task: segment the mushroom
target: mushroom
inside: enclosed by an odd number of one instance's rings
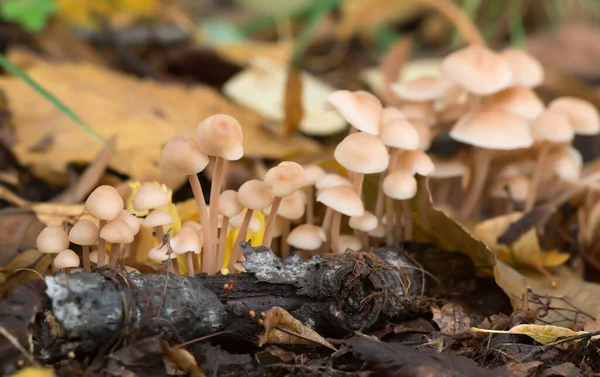
[[[72,269],[78,268],[80,263],[80,259],[78,255],[73,251],[69,249],[65,249],[60,251],[53,261],[53,269],[68,272]]]
[[[173,251],[169,243],[161,243],[156,246],[150,250],[148,254],[148,258],[152,260],[163,262],[169,261],[167,267],[169,272],[175,274],[179,274],[178,266],[176,261],[177,255]]]
[[[544,79],[544,70],[541,64],[535,58],[525,51],[513,48],[508,48],[500,53],[500,55],[508,65],[512,73],[512,78],[509,85],[522,86],[532,88],[542,84]]]
[[[386,206],[388,209],[386,216],[386,238],[388,247],[393,245],[395,241],[393,228],[394,226],[394,205],[393,200],[399,200],[404,201],[412,198],[416,195],[417,189],[417,183],[412,170],[395,170],[387,175],[383,183],[383,190],[386,196]],[[408,234],[412,233],[410,227],[412,223],[407,223],[403,225],[406,238],[411,238]],[[398,227],[398,236],[402,229],[402,225],[397,217]],[[405,213],[404,219],[412,218],[412,213]],[[404,212],[409,211],[405,207]]]
[[[371,94],[365,91],[357,91],[353,92],[346,90],[339,90],[330,94],[325,104],[326,110],[337,110],[341,117],[351,125],[350,133],[360,131],[375,135],[379,134],[379,126],[381,121],[382,105],[378,98]]]
[[[600,131],[600,115],[594,105],[587,101],[573,97],[561,97],[551,102],[548,107],[549,110],[553,110],[564,114],[568,119],[576,134],[581,135],[597,135]]]
[[[140,187],[136,193],[133,200],[133,209],[136,211],[146,211],[166,206],[169,204],[169,197],[167,192],[163,191],[158,184],[151,182],[145,182]]]
[[[107,185],[103,185],[96,188],[88,197],[85,204],[86,209],[91,215],[99,220],[99,231],[101,232],[106,223],[117,218],[123,209],[124,205],[123,199],[115,188]],[[106,241],[101,237],[98,241],[98,261],[97,266],[101,267],[105,265],[106,251]]]
[[[374,214],[369,211],[365,211],[362,216],[356,216],[350,217],[348,225],[357,232],[356,235],[360,239],[363,246],[367,246],[369,242],[368,237],[368,233],[374,230],[379,224],[379,220]]]
[[[240,214],[244,209],[243,205],[239,201],[237,192],[233,190],[226,190],[221,193],[219,203],[219,213],[222,217],[222,224],[220,234],[218,249],[218,264],[219,268],[224,268],[225,248],[227,233],[230,218]]]
[[[36,240],[36,246],[39,252],[46,254],[57,254],[69,247],[69,240],[67,235],[62,227],[58,226],[48,226],[41,231]]]
[[[511,205],[524,203],[528,194],[531,190],[531,180],[527,177],[523,175],[516,175],[499,179],[491,185],[489,193],[490,197],[500,199],[507,200]],[[520,209],[518,208],[509,208],[507,210],[502,212],[509,213]]]
[[[332,174],[327,174],[318,179],[315,185],[317,191],[317,195],[321,191],[326,189],[344,185],[349,186],[353,186],[351,182],[347,179],[337,174],[331,173]],[[323,229],[326,234],[328,234],[331,227],[331,221],[333,213],[332,207],[327,207],[326,211],[321,224]]]
[[[142,222],[142,226],[146,228],[154,228],[155,238],[158,244],[163,243],[164,235],[165,235],[164,231],[163,226],[173,223],[173,217],[166,212],[161,210],[155,209],[146,216],[146,217]]]
[[[221,188],[227,174],[229,161],[235,161],[241,159],[244,153],[242,142],[243,138],[242,128],[237,120],[231,116],[223,114],[218,114],[207,118],[197,125],[195,137],[197,142],[200,147],[207,155],[215,157],[215,165],[213,173],[209,206],[209,227],[212,237],[212,248],[204,253],[212,253],[215,257],[213,260],[214,265],[206,266],[215,271],[219,269],[217,244],[218,234],[218,217]]]
[[[490,104],[496,109],[519,116],[531,121],[540,115],[544,110],[544,104],[535,93],[533,90],[526,87],[516,86],[505,89],[486,98],[484,102]]]
[[[300,250],[314,251],[319,249],[327,239],[327,237],[323,229],[317,226],[309,224],[303,224],[294,228],[289,234],[286,240],[287,244]]]
[[[292,194],[283,198],[277,212],[277,217],[282,220],[280,226],[282,239],[281,252],[281,258],[284,259],[289,255],[289,245],[285,241],[287,238],[290,231],[290,220],[297,220],[303,217],[305,213],[306,197],[302,191],[297,191]],[[270,217],[275,215],[271,213],[272,207],[269,207],[262,211]]]
[[[360,251],[363,246],[359,238],[351,235],[342,235],[338,238],[340,238],[337,249],[333,249],[332,252],[335,254],[342,254],[348,251],[348,250],[353,251]]]
[[[180,232],[172,238],[170,242],[173,252],[178,255],[182,255],[185,254],[187,271],[189,276],[195,275],[194,274],[193,254],[200,254],[202,251],[202,240],[199,232],[192,226],[181,227]]]
[[[99,231],[98,226],[93,222],[87,219],[83,219],[76,222],[69,232],[68,239],[71,243],[82,246],[83,266],[86,272],[91,272],[90,257],[90,246],[94,245],[98,242]]]
[[[141,225],[143,220],[135,216],[135,215],[124,209],[121,213],[117,218],[125,221],[129,226],[134,236],[134,237],[139,233]],[[129,248],[130,244],[126,244],[128,245],[124,245],[124,249],[122,251],[123,256],[126,256]]]
[[[234,247],[228,264],[229,271],[234,272],[236,263],[243,258],[240,244],[244,239],[246,235],[246,232],[254,211],[263,210],[273,203],[274,197],[272,190],[265,182],[258,180],[251,180],[244,183],[238,190],[238,199],[243,206],[247,209],[237,237],[234,243]]]
[[[456,87],[457,84],[445,77],[425,75],[410,80],[399,83],[392,84],[391,87],[392,91],[400,98],[404,100],[422,103],[432,103],[437,99],[445,96]]]
[[[271,246],[275,224],[275,221],[282,199],[298,191],[302,186],[304,182],[304,175],[302,166],[294,162],[285,161],[268,170],[264,178],[264,182],[271,188],[274,198],[271,208],[271,214],[268,216],[265,227],[265,231],[262,245],[267,247]]]
[[[352,187],[346,186],[338,186],[320,191],[317,196],[317,201],[322,203],[328,207],[332,208],[333,212],[330,236],[331,244],[331,248],[334,252],[339,249],[339,239],[342,214],[349,216],[362,216],[364,213],[364,205],[359,195]]]
[[[433,172],[428,176],[431,180],[430,190],[435,204],[439,206],[445,206],[449,203],[455,187],[461,189],[459,184],[467,169],[466,166],[462,160],[458,158],[448,159],[431,159],[435,167]]]
[[[204,170],[208,164],[209,160],[207,156],[193,139],[184,134],[179,134],[168,140],[163,149],[159,165],[160,170],[163,175],[173,177],[186,176],[191,186],[192,190],[198,210],[203,233],[202,271],[211,273],[216,271],[210,266],[216,266],[216,255],[210,252],[212,249],[212,237],[207,209],[202,188],[199,180],[197,174]]]
[[[472,156],[473,160],[473,171],[470,188],[463,204],[462,211],[463,216],[467,217],[473,212],[481,194],[485,183],[490,163],[492,159],[494,150],[507,150],[530,147],[533,143],[529,125],[526,120],[518,116],[501,111],[488,106],[482,106],[468,113],[456,123],[450,132],[450,137],[460,142],[473,146]]]
[[[314,224],[314,212],[315,190],[315,185],[317,181],[321,178],[326,175],[325,171],[317,165],[307,165],[303,167],[304,181],[303,185],[306,189],[307,202],[306,217],[306,224]]]
[[[133,242],[134,238],[133,232],[127,223],[122,219],[118,218],[109,222],[100,230],[99,235],[100,238],[111,244],[111,256],[109,262],[109,266],[115,268],[118,260],[121,256],[122,252],[123,244],[127,244]],[[100,256],[99,252],[98,256]]]

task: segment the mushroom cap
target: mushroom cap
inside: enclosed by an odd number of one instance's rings
[[[301,218],[305,213],[306,198],[304,193],[301,191],[297,191],[291,195],[282,198],[279,208],[276,214],[288,220],[296,220]],[[270,214],[271,206],[262,211],[269,216]]]
[[[534,91],[526,87],[515,86],[508,88],[496,93],[489,97],[489,103],[493,105],[494,108],[519,116],[528,120],[534,119],[544,111],[544,104],[535,93]]]
[[[142,226],[148,228],[161,226],[173,223],[173,219],[171,215],[164,211],[156,209],[149,213],[146,217],[142,222]]]
[[[302,166],[294,162],[284,161],[278,165],[268,170],[264,178],[264,182],[271,188],[274,196],[281,197],[285,197],[299,190],[304,185],[304,174]]]
[[[243,222],[243,220],[245,216],[245,212],[243,212],[230,218],[229,223],[232,227],[239,229],[241,226]],[[248,227],[248,231],[255,233],[260,231],[261,227],[260,222],[255,216],[252,216],[249,223]]]
[[[98,251],[96,250],[92,251],[91,251],[89,255],[90,262],[97,264],[98,262]]]
[[[547,109],[532,121],[531,126],[532,134],[535,140],[542,140],[554,143],[568,143],[572,141],[575,135],[574,129],[572,127],[568,117],[562,113],[555,110]]]
[[[573,97],[561,97],[551,102],[548,107],[551,110],[560,112],[567,116],[576,134],[585,135],[594,135],[600,133],[600,117],[598,111],[593,104],[587,101]]]
[[[385,176],[383,183],[383,192],[387,196],[397,200],[404,200],[413,198],[417,192],[417,182],[411,171],[403,170],[396,170]]]
[[[231,116],[224,114],[218,114],[207,118],[198,124],[196,131],[196,140],[199,146],[206,154],[223,158],[223,159],[232,161],[241,159],[244,153],[242,144],[243,138],[242,128],[237,120]]]
[[[249,208],[253,210],[262,210],[270,206],[274,199],[274,195],[270,187],[265,182],[258,180],[249,180],[240,186],[238,190],[238,199],[245,208]]]
[[[481,95],[488,95],[499,91],[505,88],[511,83],[512,77],[512,73],[508,64],[500,55],[480,45],[470,45],[455,52],[447,56],[442,63],[442,70],[448,77],[454,80],[469,91]]]
[[[509,150],[521,148],[528,148],[533,144],[533,140],[528,123],[524,118],[492,108],[484,106],[473,110],[461,118],[450,131],[450,137],[460,142],[488,149]]]
[[[371,231],[368,232],[369,236],[376,238],[381,238],[385,236],[386,234],[386,229],[384,225],[380,222],[376,228]]]
[[[168,259],[173,259],[175,258],[179,255],[173,252],[170,255],[166,254],[170,252],[169,247],[166,246],[168,245],[163,244],[159,244],[151,249],[148,254],[148,258],[152,260],[157,261],[163,262],[167,260]]]
[[[65,249],[60,251],[53,261],[53,264],[56,269],[61,269],[78,267],[80,263],[80,259],[78,255],[73,251],[69,249]]]
[[[326,240],[326,234],[322,228],[311,224],[303,224],[294,228],[289,234],[286,241],[290,245],[295,248],[303,250],[315,250],[321,247]]]
[[[345,185],[346,186],[352,186],[352,183],[348,179],[343,177],[338,174],[330,173],[323,176],[316,181],[315,186],[318,191],[323,190],[329,188]]]
[[[420,143],[419,134],[413,125],[404,117],[397,117],[387,122],[382,122],[379,135],[378,136],[383,143],[387,146],[402,149],[412,150],[420,148]]]
[[[36,242],[36,246],[38,250],[42,253],[50,253],[54,254],[58,253],[63,250],[68,248],[69,244],[69,240],[67,235],[64,230],[61,226],[48,226],[42,230],[38,236]]]
[[[347,90],[339,90],[330,94],[325,105],[326,109],[334,109],[351,125],[359,130],[370,134],[377,135],[379,131],[379,125],[381,121],[382,105],[378,98],[371,94],[365,91],[359,91],[351,92]]]
[[[436,119],[436,115],[435,111],[434,104],[430,102],[418,102],[411,101],[402,103],[399,107],[399,110],[404,114],[405,118],[412,122],[418,120],[423,122],[429,126],[434,124]]]
[[[202,226],[199,222],[193,221],[187,221],[182,224],[181,229],[188,227],[195,231],[196,232],[201,232],[202,230]]]
[[[386,123],[397,118],[400,118],[405,119],[406,117],[402,111],[398,108],[392,106],[388,106],[383,109],[381,123]]]
[[[433,162],[429,156],[424,152],[420,150],[413,151],[400,151],[396,156],[396,162],[395,168],[401,170],[411,171],[420,175],[424,176],[428,176],[434,172],[435,166]]]
[[[98,240],[99,232],[98,226],[93,222],[87,219],[83,219],[76,222],[69,232],[68,239],[71,242],[78,245],[83,245],[88,246],[96,244]]]
[[[494,198],[508,198],[507,187],[510,192],[510,197],[518,202],[524,202],[529,194],[531,180],[527,177],[522,175],[518,175],[507,178],[503,178],[493,183],[490,189],[490,196]]]
[[[431,159],[435,167],[433,172],[429,176],[430,178],[435,179],[442,179],[460,177],[464,175],[467,169],[466,165],[461,161],[457,159],[445,160],[447,159]]]
[[[193,175],[198,173],[204,170],[208,164],[209,160],[207,155],[198,145],[195,140],[184,134],[179,134],[168,140],[163,149],[160,160],[159,165],[160,172],[165,176],[174,177]]]
[[[339,235],[338,250],[332,250],[336,254],[342,254],[348,251],[348,250],[353,251],[358,251],[362,249],[362,242],[357,237],[350,235]]]
[[[500,54],[509,66],[512,73],[511,85],[522,86],[532,88],[541,85],[544,79],[544,71],[540,62],[531,55],[525,51],[513,48],[507,48]]]
[[[120,214],[124,207],[124,203],[122,198],[114,187],[106,185],[103,185],[96,188],[88,197],[85,204],[86,210],[94,217],[100,220],[110,221],[116,218]]]
[[[134,235],[132,231],[127,222],[122,219],[116,219],[109,222],[100,230],[99,236],[103,239],[110,243],[122,243],[127,244],[133,242],[134,238]]]
[[[364,132],[357,132],[347,136],[339,143],[334,152],[334,156],[338,163],[347,169],[354,172],[366,174],[378,173],[383,171],[388,167],[389,159],[388,153],[386,147],[378,137]]]
[[[371,212],[365,210],[364,214],[361,216],[349,217],[349,224],[350,228],[365,232],[371,231],[375,229],[379,223],[378,218]]]
[[[574,182],[578,181],[581,177],[583,162],[583,158],[580,152],[576,149],[569,145],[561,148],[551,157],[551,161],[548,165],[553,167],[556,175],[561,179],[565,181]]]
[[[422,76],[417,78],[399,83],[395,83],[390,86],[392,90],[400,99],[411,101],[433,101],[446,95],[457,85],[445,77],[435,76]]]
[[[121,219],[125,221],[129,226],[134,236],[138,234],[143,220],[130,213],[126,210],[122,210],[121,214],[116,218]]]
[[[189,227],[183,227],[178,234],[171,239],[170,243],[174,253],[179,254],[184,254],[188,252],[193,252],[197,254],[201,253],[202,249],[202,239],[199,233],[195,231],[193,227],[187,226]]]
[[[311,186],[315,185],[316,181],[325,175],[327,173],[320,166],[313,164],[303,166],[304,182],[303,187]]]
[[[336,211],[348,216],[362,216],[364,213],[364,206],[360,197],[351,186],[338,186],[336,187],[328,188],[320,191],[317,196],[317,201],[320,202]]]
[[[244,207],[238,199],[238,193],[233,190],[226,190],[221,192],[219,202],[219,214],[224,217],[230,218],[242,212]]]
[[[151,182],[144,182],[140,187],[136,193],[133,200],[133,206],[134,210],[138,211],[142,211],[146,210],[153,209],[165,206],[169,204],[169,197],[167,192],[163,191],[159,185],[159,184]]]

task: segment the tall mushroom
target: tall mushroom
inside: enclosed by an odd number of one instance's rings
[[[350,133],[360,131],[375,135],[379,134],[379,127],[381,120],[381,114],[383,109],[381,103],[377,97],[365,91],[357,91],[353,92],[346,90],[339,90],[330,94],[325,104],[325,108],[329,110],[335,109],[341,116],[345,120],[351,125]]]
[[[122,253],[123,245],[133,242],[134,236],[130,226],[123,220],[118,218],[109,222],[100,230],[99,235],[100,238],[111,244],[111,255],[109,263],[109,267],[116,267],[117,262]]]
[[[136,211],[147,211],[167,206],[169,203],[169,197],[167,192],[163,191],[158,184],[151,182],[145,182],[140,186],[133,199],[133,209]]]
[[[229,115],[222,114],[218,114],[210,117],[199,123],[196,129],[195,139],[202,150],[207,154],[215,157],[215,165],[213,173],[209,206],[209,227],[212,239],[212,249],[203,251],[206,253],[212,253],[215,257],[212,264],[209,268],[214,271],[218,270],[217,246],[219,201],[222,184],[227,174],[228,166],[228,161],[235,161],[241,159],[244,153],[242,144],[243,138],[242,128],[237,120]]]
[[[304,181],[303,186],[306,190],[306,203],[307,207],[306,212],[306,224],[314,224],[314,213],[315,191],[315,184],[321,177],[325,176],[325,172],[322,168],[317,165],[307,165],[303,167],[304,177]]]
[[[317,201],[322,203],[328,207],[332,208],[333,212],[331,229],[331,248],[334,252],[339,249],[339,239],[342,214],[349,216],[362,216],[364,213],[364,205],[359,195],[352,187],[346,186],[338,186],[320,191],[317,196]]]
[[[285,161],[268,170],[264,178],[264,182],[270,187],[274,195],[274,199],[271,207],[271,211],[267,219],[265,227],[265,231],[262,245],[267,247],[271,246],[275,225],[275,221],[282,199],[293,194],[301,188],[304,182],[304,176],[302,166],[294,162]]]
[[[383,183],[383,189],[384,193],[387,197],[387,201],[386,205],[390,210],[387,211],[386,218],[386,235],[387,245],[390,246],[394,244],[395,240],[393,228],[396,220],[398,227],[398,235],[405,225],[401,223],[399,217],[395,217],[393,209],[394,207],[393,200],[405,201],[414,197],[417,191],[417,182],[413,174],[414,174],[413,170],[395,170],[387,175]],[[413,214],[405,214],[405,219]],[[410,229],[404,229],[405,233],[409,233]],[[406,207],[403,211],[407,211]]]
[[[154,228],[155,238],[158,244],[163,242],[164,235],[164,231],[163,226],[173,223],[173,217],[166,212],[161,210],[156,209],[151,212],[146,217],[142,222],[142,226],[146,228]]]
[[[89,258],[90,251],[90,246],[94,245],[98,242],[99,231],[98,226],[93,222],[86,219],[81,219],[70,229],[68,237],[69,241],[77,245],[81,245],[82,247],[83,266],[86,272],[91,272],[90,257]]]
[[[225,246],[227,238],[227,232],[229,224],[229,219],[241,213],[244,208],[238,199],[238,195],[236,191],[232,190],[226,190],[221,193],[219,203],[219,213],[222,217],[222,223],[218,248],[218,264],[219,268],[224,268]]]
[[[99,231],[101,232],[107,221],[111,221],[117,218],[123,209],[124,203],[122,198],[116,189],[111,186],[103,185],[95,189],[88,197],[85,204],[86,209],[91,215],[99,220]],[[97,266],[101,267],[105,265],[106,251],[106,242],[101,236],[98,241],[98,261]]]
[[[171,239],[171,246],[174,253],[178,255],[185,255],[187,272],[189,276],[195,275],[194,274],[193,254],[200,254],[202,250],[202,240],[199,232],[192,226],[183,226],[179,233]]]
[[[216,255],[210,252],[212,243],[212,234],[210,230],[208,213],[202,188],[197,174],[204,170],[208,164],[209,160],[207,155],[203,152],[195,141],[185,134],[179,134],[168,140],[163,149],[159,165],[160,170],[163,175],[173,177],[186,176],[189,180],[198,210],[203,233],[202,271],[211,273],[215,272],[214,270]]]
[[[297,191],[292,194],[283,198],[277,211],[277,215],[281,221],[281,234],[282,238],[281,247],[281,258],[284,259],[289,255],[289,246],[286,240],[290,232],[290,220],[298,220],[303,217],[305,213],[306,197],[302,191]],[[272,206],[262,211],[271,218],[272,214]]]

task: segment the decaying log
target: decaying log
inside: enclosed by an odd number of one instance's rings
[[[171,274],[142,274],[122,275],[113,270],[94,273],[59,274],[46,278],[50,311],[64,330],[67,338],[101,338],[118,331],[148,327],[168,338],[183,341],[196,338],[228,328],[259,331],[256,321],[248,315],[250,310],[260,313],[274,306],[280,306],[325,336],[337,336],[354,331],[367,329],[382,318],[404,316],[419,308],[426,293],[428,282],[420,265],[404,251],[397,248],[385,248],[369,253],[351,253],[325,258],[317,256],[305,261],[294,255],[282,262],[266,247],[253,248],[247,243],[243,245],[247,273],[224,276],[179,276]]]

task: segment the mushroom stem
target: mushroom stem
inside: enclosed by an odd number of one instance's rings
[[[364,174],[355,172],[354,174],[353,187],[357,194],[362,197],[362,188],[364,180]]]
[[[381,219],[384,213],[385,207],[385,199],[383,189],[383,182],[387,174],[386,170],[385,172],[380,173],[379,178],[377,198],[376,200],[375,215],[378,219]]]
[[[277,213],[281,203],[282,199],[283,198],[275,196],[271,206],[270,212],[266,222],[264,235],[262,245],[266,247],[270,247],[271,245],[276,223]]]
[[[322,223],[322,228],[326,236],[326,239],[322,246],[318,250],[318,254],[321,255],[328,253],[331,243],[330,231],[331,227],[331,223],[333,216],[333,211],[331,207],[327,207]]]
[[[187,273],[189,276],[193,276],[195,274],[193,260],[193,252],[187,252],[186,255],[186,261]]]
[[[164,230],[162,226],[158,226],[154,227],[155,238],[157,242],[159,245],[163,243],[164,235],[165,235]]]
[[[219,269],[223,268],[225,255],[225,245],[227,241],[227,237],[229,222],[229,217],[223,217],[219,238],[218,251],[218,264],[217,268]]]
[[[105,260],[106,254],[106,241],[100,237],[99,239],[98,237],[98,254],[97,267],[102,267],[106,264]],[[99,230],[100,232],[105,225],[106,225],[107,221],[105,220],[99,220]]]
[[[116,265],[121,253],[122,244],[118,243],[111,243],[111,252],[109,260],[109,267],[114,268],[116,268]]]
[[[331,232],[331,250],[334,254],[338,252],[339,246],[339,239],[341,223],[341,219],[342,215],[341,212],[335,211],[334,211],[332,219]]]
[[[490,164],[493,154],[492,150],[476,147],[475,146],[472,154],[473,158],[473,173],[471,177],[471,184],[462,207],[462,214],[465,218],[470,216],[473,212],[481,196],[486,180]]]
[[[212,241],[212,233],[210,229],[207,210],[201,185],[197,175],[193,174],[194,175],[188,175],[188,179],[190,183],[199,213],[200,221],[202,225],[203,242],[202,265],[202,272],[213,273],[215,263],[213,259],[217,257],[211,253]]]
[[[395,216],[394,209],[394,202],[393,198],[387,196],[385,197],[386,221],[386,245],[391,247],[394,243],[394,220]]]
[[[169,272],[177,275],[179,274],[179,270],[177,260],[177,258],[171,258],[173,259],[169,259],[167,263],[168,263],[168,270]]]
[[[548,158],[551,147],[551,143],[544,143],[541,147],[539,151],[534,169],[532,173],[531,180],[524,207],[524,213],[530,212],[534,205],[535,205],[537,189],[540,182],[543,170]]]
[[[401,203],[402,207],[403,225],[403,231],[404,237],[403,241],[411,241],[412,239],[413,226],[412,213],[412,209],[411,200],[402,200]]]
[[[306,188],[307,201],[306,220],[306,224],[313,225],[314,223],[314,205],[315,207],[314,198],[315,186],[311,185]]]
[[[290,246],[287,242],[287,238],[290,232],[290,222],[288,219],[282,218],[282,224],[281,245],[281,259],[284,260],[290,253]]]
[[[82,252],[83,266],[86,272],[91,272],[91,266],[89,254],[90,254],[90,246],[88,245],[82,245]]]
[[[220,195],[222,184],[227,172],[228,165],[226,160],[220,157],[216,157],[212,180],[209,207],[209,227],[212,237],[211,236],[212,241],[211,248],[207,251],[214,255],[218,254],[217,244],[218,230],[218,219]],[[214,263],[218,263],[218,257],[214,259]],[[210,266],[216,270],[218,270],[218,266]]]
[[[240,243],[245,240],[246,233],[254,211],[248,208],[245,214],[237,236],[235,241],[233,250],[229,260],[228,266],[229,272],[234,272],[235,268],[235,264],[241,259],[242,255],[242,251]]]

